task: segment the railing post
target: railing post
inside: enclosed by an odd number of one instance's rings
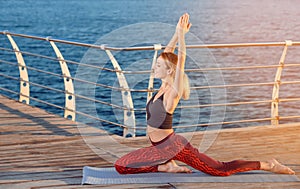
[[[130,90],[126,79],[124,73],[123,75],[122,70],[119,64],[112,54],[109,50],[105,50],[113,65],[116,70],[116,73],[120,87],[124,89],[126,89],[121,91],[124,108],[125,107],[128,109],[124,109],[124,125],[128,126],[128,128],[124,128],[123,132],[123,136],[125,137],[129,134],[131,134],[134,138],[136,134],[136,125],[135,118],[134,107]]]
[[[293,42],[289,40],[285,40],[286,44],[285,45],[280,59],[278,68],[276,73],[274,86],[273,87],[272,101],[271,108],[271,116],[272,120],[271,121],[271,125],[278,125],[279,123],[279,115],[278,111],[279,105],[279,92],[281,81],[281,77],[284,66],[284,63],[286,56],[288,48],[288,46],[292,46],[293,44]]]
[[[154,44],[154,50],[155,50],[152,62],[151,71],[149,78],[148,86],[147,101],[147,102],[151,99],[153,90],[154,74],[154,68],[156,61],[158,53],[158,50],[161,50],[162,48],[161,44]]]
[[[153,92],[154,75],[154,67],[157,59],[158,53],[158,51],[162,49],[162,48],[161,44],[154,44],[154,51],[155,49],[152,62],[151,71],[149,77],[148,87],[147,98],[147,104],[150,99],[151,99]],[[147,120],[147,117],[146,118]]]
[[[20,51],[17,45],[11,35],[7,33],[8,34],[6,34],[15,52],[16,57],[18,62],[19,73],[20,77],[20,89],[19,102],[23,102],[27,104],[29,104],[30,100],[30,88],[28,74],[25,62],[21,52]]]
[[[65,93],[65,107],[64,116],[65,118],[69,118],[74,121],[75,121],[76,116],[75,109],[76,111],[75,102],[74,90],[73,81],[71,78],[70,72],[69,71],[68,66],[62,55],[60,51],[54,42],[48,39],[48,40],[50,43],[56,54],[56,55],[59,60],[60,65],[64,81]]]

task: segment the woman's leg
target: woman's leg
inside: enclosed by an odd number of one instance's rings
[[[239,172],[243,172],[253,170],[259,170],[259,169],[276,173],[295,174],[291,169],[279,163],[275,160],[271,160],[266,162],[252,161],[237,160],[229,162],[220,162],[215,160],[200,152],[195,148],[183,137],[179,135],[171,135],[167,140],[154,144],[155,146],[148,147],[139,149],[128,154],[116,161],[115,166],[116,170],[121,174],[127,174],[162,171],[165,172],[190,172],[189,169],[180,167],[174,164],[173,160],[179,160],[205,173],[217,176],[227,176]]]
[[[117,171],[121,174],[132,174],[136,173],[155,172],[161,171],[168,172],[186,172],[186,168],[181,169],[178,165],[177,167],[171,165],[177,165],[172,159],[175,155],[175,153],[169,153],[168,148],[169,146],[167,142],[171,139],[174,133],[172,133],[162,140],[158,142],[152,142],[150,139],[152,146],[144,148],[139,149],[123,156],[115,162],[115,167]],[[158,169],[158,165],[169,165],[162,168],[164,169]]]
[[[167,157],[163,157],[160,151],[154,146],[149,146],[151,147],[147,147],[136,150],[125,155],[119,159],[115,162],[115,167],[117,171],[121,174],[133,174],[137,173],[154,172],[158,172],[158,165],[161,164],[165,163],[169,160],[165,158]]]
[[[175,146],[173,147],[181,149],[179,153],[178,152],[174,158],[174,160],[178,160],[183,162],[195,168],[196,169],[208,174],[216,176],[228,176],[235,173],[248,171],[253,170],[259,170],[260,168],[260,162],[258,161],[251,161],[237,160],[229,162],[223,162],[217,161],[211,158],[203,153],[201,153],[195,148],[183,137],[179,135],[176,135],[173,143],[171,143]]]

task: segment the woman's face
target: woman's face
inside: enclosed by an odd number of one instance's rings
[[[155,62],[154,73],[154,77],[156,78],[163,79],[167,77],[167,69],[168,71],[167,67],[166,62],[161,56],[159,58],[158,56],[156,63]]]

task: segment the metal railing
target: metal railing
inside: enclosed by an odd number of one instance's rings
[[[154,51],[153,57],[151,61],[153,66],[160,50],[166,48],[158,43],[151,46],[131,47],[121,48],[102,45],[96,45],[57,39],[6,32],[0,32],[1,35],[6,36],[12,47],[10,48],[0,47],[0,52],[15,53],[17,62],[9,61],[0,58],[0,68],[6,65],[10,65],[18,67],[20,77],[14,77],[0,72],[0,77],[19,82],[19,91],[12,90],[1,86],[0,90],[19,96],[19,101],[30,105],[31,100],[51,106],[64,111],[64,117],[75,121],[78,114],[105,123],[123,128],[123,136],[131,135],[136,136],[136,130],[145,130],[146,127],[136,126],[136,112],[145,112],[144,108],[138,109],[134,107],[131,92],[147,93],[147,99],[151,98],[152,94],[155,90],[153,86],[153,73],[151,70],[141,71],[127,71],[123,70],[112,51]],[[225,88],[225,89],[237,87],[262,86],[273,86],[272,98],[266,100],[244,101],[225,103],[214,103],[206,104],[184,105],[179,108],[183,109],[187,108],[194,109],[198,109],[208,107],[248,105],[251,104],[270,104],[271,108],[270,117],[254,119],[249,119],[208,123],[199,123],[190,125],[174,126],[174,128],[204,127],[208,126],[266,121],[270,121],[271,125],[278,125],[280,120],[300,118],[300,116],[279,116],[279,103],[283,102],[300,101],[300,98],[279,98],[280,85],[296,84],[300,84],[300,81],[282,81],[281,78],[284,67],[300,67],[300,64],[286,64],[285,59],[289,46],[299,46],[300,42],[296,42],[288,40],[283,42],[259,43],[214,44],[202,45],[188,45],[187,49],[201,49],[206,48],[210,49],[229,48],[260,47],[274,47],[278,46],[284,47],[278,64],[270,65],[244,66],[192,69],[186,69],[186,73],[199,72],[208,72],[218,70],[231,71],[249,69],[257,69],[276,68],[276,74],[273,82],[247,83],[238,84],[199,86],[193,86],[190,90],[204,90],[216,88]],[[65,59],[56,43],[74,46],[97,49],[106,53],[111,63],[113,68],[108,68]],[[97,103],[123,111],[123,122],[120,123],[81,112],[76,109],[76,100],[82,99]],[[101,71],[105,71],[115,73],[119,85],[118,87],[81,79],[71,75],[68,65],[74,65],[87,67]],[[74,86],[74,81],[121,92],[121,96],[123,105],[119,105],[75,93]],[[19,47],[13,37],[16,37],[49,42],[57,57],[48,56],[20,50]],[[30,86],[36,86],[51,91],[64,94],[65,102],[64,106],[57,105],[30,95]],[[42,73],[63,79],[64,85],[64,89],[57,89],[50,85],[44,85],[29,81],[29,72],[30,70]],[[62,75],[27,65],[24,56],[28,56],[37,57],[46,60],[55,61],[59,62]],[[146,86],[142,89],[136,89],[130,88],[125,74],[149,74],[148,86]]]

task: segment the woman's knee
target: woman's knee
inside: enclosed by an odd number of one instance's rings
[[[123,164],[122,159],[118,159],[115,163],[114,166],[117,172],[121,174],[126,174],[126,165],[124,165],[124,162]]]
[[[116,170],[119,174],[126,174],[126,167],[121,166],[117,164],[114,165]]]

